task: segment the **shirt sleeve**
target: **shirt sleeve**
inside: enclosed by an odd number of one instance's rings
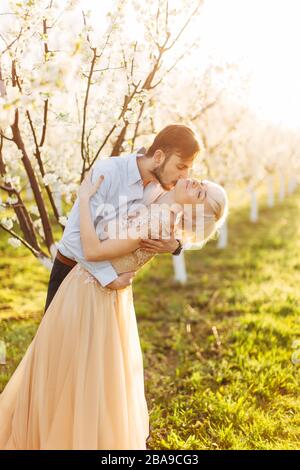
[[[93,169],[91,179],[94,184],[100,175],[104,175],[104,179],[96,193],[90,200],[90,206],[94,222],[98,212],[103,211],[105,203],[109,204],[108,198],[111,188],[113,167],[106,160],[96,163]],[[109,261],[87,261],[83,256],[78,260],[98,281],[104,287],[116,279],[119,276]],[[112,209],[110,205],[110,210]]]
[[[118,275],[110,262],[106,261],[96,262],[87,261],[83,258],[79,260],[80,264],[90,272],[98,281],[103,287],[107,286],[110,283],[117,279]]]

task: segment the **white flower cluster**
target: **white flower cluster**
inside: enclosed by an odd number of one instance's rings
[[[4,98],[0,97],[0,129],[4,132],[5,132],[7,128],[13,124],[14,120],[15,113],[15,109],[7,103],[7,102]]]
[[[39,217],[40,215],[38,208],[36,205],[31,205],[28,210],[29,210],[30,213]]]
[[[17,203],[18,201],[18,199],[16,195],[11,195],[13,196],[9,196],[6,201],[6,204],[12,205]]]
[[[9,230],[13,228],[13,220],[10,218],[6,217],[1,219],[1,223],[5,228]]]
[[[39,218],[34,221],[33,220],[33,224],[35,228],[35,230],[36,228],[39,234],[42,238],[44,237],[44,233],[42,223],[41,218]]]
[[[14,189],[15,187],[17,190],[20,184],[20,177],[18,176],[12,176],[6,175],[4,179],[5,183],[10,183]]]
[[[67,217],[65,216],[60,216],[59,218],[59,222],[64,226],[66,225],[67,221]]]
[[[17,248],[21,246],[21,241],[18,239],[14,237],[12,237],[8,239],[8,243],[15,248]]]
[[[58,178],[56,174],[52,173],[47,173],[49,174],[45,174],[43,178],[43,183],[44,181],[45,186],[55,183],[56,183]]]

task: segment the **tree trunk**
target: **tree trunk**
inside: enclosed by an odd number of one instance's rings
[[[251,205],[250,210],[250,220],[252,223],[256,223],[258,220],[258,208],[257,197],[255,189],[251,188],[250,189],[249,188]]]
[[[284,201],[286,193],[285,182],[285,176],[284,174],[280,174],[279,181],[279,200],[280,202]]]
[[[274,175],[269,175],[268,178],[267,182],[268,184],[268,207],[273,208],[274,206],[275,199],[274,196]]]
[[[225,221],[221,228],[220,229],[220,234],[218,239],[217,248],[220,249],[224,249],[227,247],[228,243],[228,222],[226,219]]]
[[[288,194],[293,194],[296,189],[297,185],[297,182],[295,177],[294,176],[290,176],[288,180]]]
[[[179,281],[181,284],[185,284],[187,281],[187,274],[186,270],[184,254],[184,250],[182,250],[180,254],[181,255],[173,256],[172,257],[174,269],[174,277],[175,281]]]

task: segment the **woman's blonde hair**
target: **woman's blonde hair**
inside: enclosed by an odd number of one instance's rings
[[[202,226],[203,226],[200,239],[199,240],[199,235],[195,229],[197,212],[196,210],[193,211],[192,216],[192,220],[190,225],[191,229],[187,230],[184,225],[182,232],[181,230],[182,241],[186,249],[201,249],[210,239],[215,238],[224,223],[228,215],[228,197],[224,187],[210,180],[202,180],[204,184],[206,184],[208,188],[206,199],[214,214],[206,214],[204,209],[203,218],[204,218]]]

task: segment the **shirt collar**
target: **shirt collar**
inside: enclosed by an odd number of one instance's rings
[[[144,155],[144,148],[141,148],[136,152],[132,154],[129,154],[128,159],[128,184],[131,185],[136,183],[140,180],[142,183],[142,179],[137,163],[137,158]]]

